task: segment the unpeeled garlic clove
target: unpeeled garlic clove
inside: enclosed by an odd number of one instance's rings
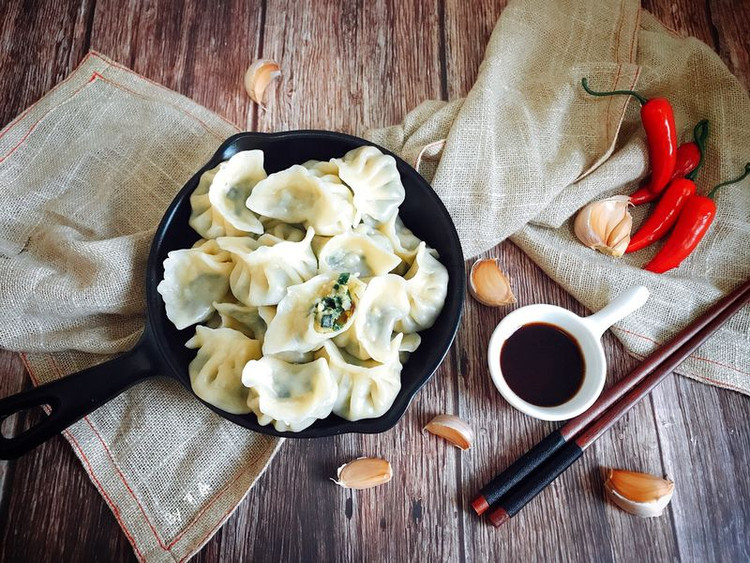
[[[574,223],[574,231],[579,240],[585,245],[613,257],[622,257],[630,241],[630,235],[632,227],[632,217],[628,210],[630,204],[628,196],[620,195],[587,204],[579,211]]]
[[[474,440],[474,433],[471,427],[463,420],[453,415],[438,415],[431,420],[423,429],[450,442],[455,446],[465,451],[470,448]]]
[[[390,463],[386,460],[378,458],[372,458],[362,457],[347,463],[339,467],[337,471],[337,479],[333,481],[338,485],[345,488],[356,489],[365,489],[384,484],[390,481],[392,477],[392,469]]]
[[[282,74],[279,66],[276,62],[266,59],[259,59],[252,64],[245,73],[244,81],[245,89],[252,100],[263,107],[263,95],[268,85],[276,78]]]
[[[610,469],[605,485],[605,490],[609,498],[622,509],[630,513],[643,518],[660,516],[672,497],[674,490],[674,482],[649,474],[616,469]]]
[[[511,289],[510,280],[501,269],[497,259],[480,259],[475,262],[471,269],[469,277],[469,288],[470,292],[474,298],[484,305],[497,307],[510,304],[515,303],[516,299]]]

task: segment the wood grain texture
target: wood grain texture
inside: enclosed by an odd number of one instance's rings
[[[288,442],[245,501],[195,559],[200,561],[359,560],[632,560],[635,554],[646,560],[740,561],[749,559],[750,488],[745,477],[750,459],[750,402],[746,397],[683,379],[667,381],[592,447],[581,461],[500,530],[475,517],[468,504],[484,483],[553,427],[513,411],[491,386],[484,355],[492,328],[509,311],[484,308],[469,298],[457,340],[447,358],[395,428],[378,436],[353,436]],[[463,96],[473,84],[488,38],[506,0],[347,1],[233,0],[217,3],[158,0],[69,0],[65,2],[4,2],[0,27],[0,123],[4,124],[67,75],[90,46],[238,123],[263,131],[315,127],[361,134],[367,127],[394,124],[422,100]],[[133,552],[111,513],[64,440],[60,436],[21,459],[0,466],[0,561],[133,561]],[[750,79],[747,34],[750,5],[726,0],[644,0],[644,6],[680,33],[694,35],[711,45],[746,85]],[[674,500],[664,517],[646,521],[633,518],[604,501],[602,469],[611,466],[670,475],[678,484]],[[486,254],[499,257],[512,277],[520,305],[547,301],[585,315],[586,311],[542,272],[515,246],[507,241]],[[396,473],[390,485],[356,493],[338,488],[328,481],[338,465],[361,455],[379,455],[390,460]],[[420,430],[433,415],[445,412],[462,415],[474,425],[478,438],[474,449],[463,453]],[[249,103],[242,86],[242,75],[251,61],[260,56],[280,61],[284,75],[269,88],[266,112]],[[2,397],[29,385],[18,357],[0,350],[0,392]],[[635,362],[609,333],[604,340],[612,381],[628,372]],[[9,423],[24,427],[41,416],[32,412]]]

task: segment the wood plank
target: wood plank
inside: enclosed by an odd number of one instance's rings
[[[455,393],[449,373],[449,360],[419,394],[405,416],[394,429],[379,435],[352,435],[309,441],[289,440],[255,490],[220,532],[221,549],[201,553],[197,559],[208,561],[219,551],[233,559],[289,560],[408,560],[427,557],[439,560],[460,560],[462,542],[456,531],[455,485],[456,452],[444,443],[421,434],[422,425],[436,413],[454,409]],[[418,101],[441,96],[437,4],[384,2],[338,6],[289,1],[268,3],[262,56],[279,62],[285,75],[268,90],[267,111],[258,115],[260,131],[315,127],[360,133],[371,124],[395,123]],[[344,491],[329,481],[338,465],[365,454],[387,457],[394,467],[394,479],[389,485],[366,491]],[[279,483],[296,483],[293,494]],[[247,542],[247,538],[263,538],[260,542]],[[421,80],[412,79],[419,68]]]
[[[0,397],[5,397],[20,392],[30,385],[19,355],[5,350],[0,350]],[[7,509],[7,500],[10,495],[14,462],[0,460],[0,527],[2,526]],[[10,416],[2,422],[1,430],[3,435],[8,436],[16,435],[22,423],[22,413]]]
[[[750,441],[742,424],[748,419],[750,404],[746,397],[680,379],[655,392],[652,409],[645,402],[587,453],[587,457],[502,530],[495,532],[469,513],[468,502],[495,468],[504,466],[551,427],[529,419],[505,406],[488,381],[482,355],[491,329],[504,312],[487,310],[470,301],[454,351],[396,428],[379,436],[354,436],[288,443],[245,502],[197,558],[204,561],[325,557],[337,560],[359,558],[470,559],[506,557],[631,559],[635,549],[649,559],[747,560],[748,507],[736,500],[750,497],[743,475],[750,459]],[[240,123],[255,124],[254,109],[242,92],[242,72],[258,54],[280,60],[285,77],[269,91],[268,112],[257,116],[261,130],[318,127],[361,133],[367,126],[392,124],[423,99],[462,96],[473,82],[488,36],[505,1],[477,3],[469,10],[461,2],[313,4],[269,1],[262,47],[257,43],[264,14],[261,2],[221,5],[221,16],[206,19],[193,4],[133,1],[122,4],[99,0],[91,32],[93,47]],[[57,438],[17,462],[6,476],[8,494],[0,504],[0,560],[81,560],[96,552],[109,561],[133,560],[133,554],[112,515],[62,438]],[[92,2],[40,3],[26,11],[13,4],[0,26],[0,80],[6,95],[0,102],[0,123],[5,123],[67,74],[84,53]],[[748,84],[747,19],[750,13],[725,0],[712,2],[645,0],[643,4],[669,25],[713,44],[733,71]],[[645,522],[624,514],[602,501],[600,466],[614,465],[674,475],[678,488],[671,510],[661,519]],[[508,242],[495,249],[514,276],[521,302],[548,301],[585,312]],[[354,494],[328,483],[338,464],[363,453],[382,455],[392,460],[397,477],[386,487]],[[418,431],[434,413],[459,412],[475,424],[479,443],[464,454]],[[0,370],[7,366],[11,377],[0,380],[3,396],[25,384],[16,356],[0,352]],[[609,335],[605,340],[614,375],[624,373],[633,362]],[[289,489],[300,502],[297,512],[290,502]]]
[[[441,98],[441,86],[439,1],[399,2],[388,0],[373,2],[295,2],[268,0],[262,56],[278,61],[284,76],[267,91],[267,112],[260,111],[258,127],[261,132],[303,128],[319,128],[358,134],[373,126],[383,126],[399,123],[407,112],[426,99]]]
[[[750,459],[750,435],[746,424],[750,417],[750,400],[740,394],[715,388],[684,378],[669,378],[652,394],[659,438],[663,451],[664,471],[675,483],[675,492],[671,505],[680,557],[687,561],[750,561],[750,506],[747,501],[750,497],[750,485],[746,477]]]
[[[711,22],[715,48],[734,75],[743,83],[746,89],[750,87],[750,42],[748,38],[750,27],[750,8],[747,3],[738,3],[731,0],[715,0],[707,3]]]
[[[460,0],[445,0],[445,17],[444,26],[447,99],[452,100],[465,96],[475,82],[480,64],[484,57],[484,52],[496,22],[501,12],[507,4],[509,0],[481,0],[473,2],[469,18],[467,12],[466,3]]]
[[[106,554],[106,561],[135,561],[133,551],[111,512],[92,485],[80,462],[62,436],[57,436],[29,454],[15,460],[12,476],[12,492],[0,533],[0,561],[90,561],[93,554]],[[40,409],[28,413],[24,420],[23,429],[27,428],[44,418]]]
[[[625,514],[606,502],[603,491],[603,474],[606,467],[619,467],[661,473],[661,459],[652,411],[648,402],[641,404],[590,449],[582,459],[505,526],[497,530],[475,516],[469,505],[482,485],[558,425],[535,420],[515,410],[502,399],[489,377],[485,355],[490,335],[502,317],[519,306],[542,302],[565,307],[580,315],[588,312],[543,273],[515,246],[507,242],[484,254],[499,259],[513,281],[518,305],[492,310],[469,299],[466,308],[466,324],[472,328],[459,334],[459,340],[465,354],[460,373],[460,413],[474,425],[479,438],[476,448],[463,457],[464,482],[460,484],[468,553],[506,554],[512,560],[584,559],[595,560],[627,559],[634,548],[657,560],[668,559],[676,549],[670,515],[653,522],[645,522]],[[628,372],[637,361],[627,355],[613,336],[607,332],[603,340],[609,364],[608,379],[610,383]]]
[[[244,92],[243,77],[248,66],[257,56],[257,45],[262,19],[262,0],[232,0],[218,4],[165,0],[131,0],[127,2],[99,0],[96,5],[91,35],[91,47],[138,72],[146,77],[183,94],[240,126],[247,124],[250,113],[250,101]]]
[[[22,111],[41,97],[72,70],[88,49],[88,36],[93,8],[93,0],[40,0],[32,3],[5,2],[2,9],[3,16],[0,20],[0,91],[4,92],[0,100],[0,129]]]

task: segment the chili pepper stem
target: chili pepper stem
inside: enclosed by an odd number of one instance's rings
[[[750,162],[745,164],[745,169],[743,174],[737,178],[719,184],[712,189],[707,195],[707,197],[713,199],[715,192],[720,188],[724,186],[736,183],[742,180],[750,174]]]
[[[694,181],[697,174],[704,162],[705,146],[705,142],[709,132],[708,120],[704,119],[697,123],[693,131],[694,141],[698,147],[700,155],[698,164],[696,166],[690,173],[685,176],[689,180]]]
[[[616,95],[630,95],[636,98],[642,104],[640,105],[645,105],[649,100],[637,92],[630,90],[619,90],[602,92],[594,91],[589,88],[587,78],[583,77],[581,82],[582,86],[587,93],[591,95],[596,96],[602,97]]]

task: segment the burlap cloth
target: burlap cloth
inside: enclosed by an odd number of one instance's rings
[[[718,216],[696,252],[676,270],[660,275],[641,270],[660,245],[615,260],[582,246],[574,236],[570,219],[586,202],[614,194],[630,194],[647,172],[647,150],[637,102],[626,97],[596,98],[587,95],[579,84],[585,76],[595,90],[637,89],[649,97],[664,96],[671,100],[683,140],[691,139],[693,126],[704,117],[710,120],[707,156],[697,182],[700,194],[724,180],[737,177],[750,159],[750,100],[747,92],[710,48],[694,38],[683,38],[663,26],[635,0],[530,0],[512,2],[502,13],[492,35],[475,85],[464,100],[423,103],[407,116],[402,125],[369,132],[369,137],[417,165],[452,213],[467,258],[475,256],[510,236],[540,267],[589,309],[597,310],[630,285],[643,284],[652,292],[646,305],[612,329],[632,354],[642,357],[675,334],[710,305],[750,277],[750,178],[717,192]],[[745,307],[687,360],[678,370],[682,375],[750,394],[750,308]],[[645,206],[633,211],[637,226],[646,210]]]
[[[658,277],[640,270],[653,250],[616,261],[584,248],[573,237],[568,218],[588,200],[633,189],[646,170],[646,151],[635,104],[622,97],[602,100],[585,97],[578,84],[584,75],[599,89],[636,87],[648,96],[666,95],[673,101],[678,125],[686,130],[704,116],[713,122],[707,161],[699,184],[704,188],[741,171],[750,145],[750,105],[747,94],[708,46],[665,30],[634,1],[533,0],[510,3],[496,26],[476,85],[465,100],[425,103],[408,115],[403,125],[372,133],[372,138],[418,163],[447,205],[457,225],[467,257],[475,256],[510,235],[541,267],[589,308],[600,307],[625,287],[641,282],[653,291],[648,305],[613,329],[634,355],[648,352],[750,274],[750,193],[747,181],[718,194],[719,216],[700,248],[679,270]],[[36,385],[81,369],[132,347],[143,325],[145,259],[155,227],[174,194],[236,128],[193,102],[143,78],[93,52],[74,73],[0,132],[0,346],[21,351]],[[208,411],[175,384],[156,379],[136,386],[72,427],[65,434],[128,537],[139,560],[183,560],[195,553],[230,515],[277,451],[279,441],[239,429]],[[744,310],[683,365],[682,374],[750,393],[750,313]]]

